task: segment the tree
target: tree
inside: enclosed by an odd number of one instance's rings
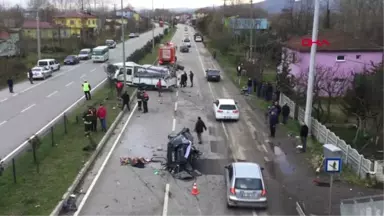
[[[278,66],[277,81],[277,87],[279,91],[296,101],[297,96],[296,95],[294,89],[296,84],[295,82],[295,78],[291,73],[290,65],[293,64],[298,63],[300,60],[296,57],[295,53],[290,52],[286,49],[283,48],[281,53],[279,54],[280,58],[278,58],[277,62],[280,62]]]

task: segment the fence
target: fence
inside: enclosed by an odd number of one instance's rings
[[[340,208],[340,212],[342,216],[352,215],[371,216],[380,216],[384,215],[384,195],[375,195],[377,196],[362,197],[343,200],[341,201]]]
[[[30,164],[32,161],[36,166],[36,171],[39,172],[39,156],[38,152],[42,151],[43,155],[44,153],[45,149],[55,147],[55,137],[63,135],[72,135],[68,129],[71,124],[82,124],[82,117],[78,115],[70,115],[79,105],[83,105],[82,101],[86,98],[83,96],[74,103],[66,109],[45,126],[29,138],[23,143],[19,146],[13,151],[0,161],[0,176],[8,166],[12,166],[13,180],[15,184],[17,181],[17,175],[19,168],[22,169],[21,164],[25,165],[26,163]],[[105,79],[90,91],[93,92],[97,89],[107,84],[107,79]],[[112,92],[114,88],[109,85],[111,90],[110,92]],[[95,101],[95,103],[99,103],[102,101]]]
[[[343,154],[342,159],[344,164],[348,164],[360,177],[364,178],[373,171],[373,163],[369,160],[365,158],[343,140],[341,139],[334,133],[325,126],[312,117],[311,122],[311,134],[321,143],[329,144],[333,144],[340,148]],[[291,108],[290,117],[295,118],[296,109],[298,109],[297,120],[300,122],[304,122],[305,110],[295,104],[292,100],[282,93],[280,95],[280,99],[279,103],[282,104],[288,103],[286,104]]]

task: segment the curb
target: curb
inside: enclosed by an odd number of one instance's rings
[[[50,216],[55,216],[59,215],[60,211],[61,211],[64,204],[67,200],[69,197],[75,190],[82,181],[83,179],[86,175],[94,162],[97,158],[98,155],[103,148],[104,146],[110,138],[114,130],[118,124],[122,119],[125,113],[124,112],[120,112],[112,124],[98,144],[96,149],[80,171],[79,172],[72,184],[68,188],[66,193],[62,196],[62,198],[51,213],[50,212]],[[130,103],[134,102],[135,96],[137,92],[137,89],[135,89],[131,96]]]

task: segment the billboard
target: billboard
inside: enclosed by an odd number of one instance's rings
[[[223,20],[225,26],[234,29],[245,30],[247,29],[264,30],[268,29],[268,20],[263,18],[259,19],[261,18],[252,19],[248,18],[228,17],[230,18],[226,18]]]

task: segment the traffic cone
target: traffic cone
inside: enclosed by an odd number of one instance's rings
[[[192,189],[191,194],[195,196],[199,194],[199,189],[198,191],[197,185],[198,184],[194,183]]]

